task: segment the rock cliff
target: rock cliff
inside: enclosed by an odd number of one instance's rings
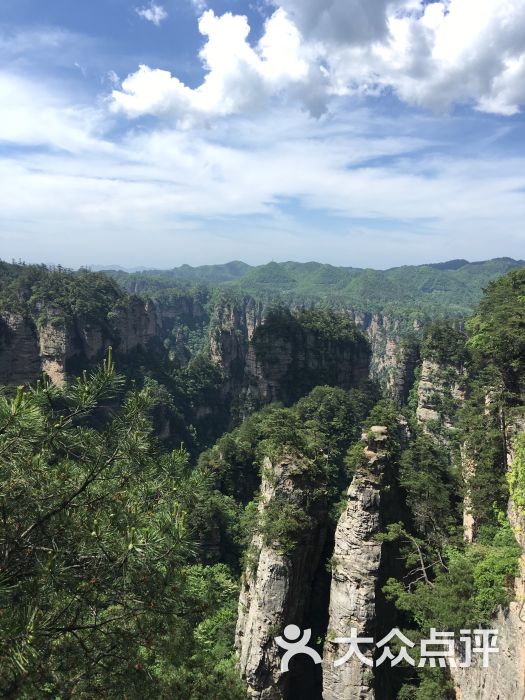
[[[283,652],[275,642],[275,637],[281,634],[287,625],[308,626],[306,615],[311,602],[313,582],[320,563],[326,536],[327,504],[323,494],[323,484],[313,480],[312,465],[299,455],[289,455],[274,461],[265,459],[258,512],[259,523],[248,551],[248,566],[242,578],[236,639],[240,670],[247,684],[250,697],[259,700],[278,700],[293,697],[294,685],[298,681],[297,666],[292,662],[289,673],[281,673],[280,666]]]
[[[376,588],[378,584],[382,550],[382,544],[375,538],[380,529],[381,487],[386,461],[386,454],[383,448],[387,438],[386,428],[375,426],[365,438],[368,445],[364,448],[365,463],[355,474],[347,495],[347,503],[337,525],[332,563],[332,580],[330,594],[328,630],[324,648],[323,695],[324,700],[343,700],[350,697],[359,700],[374,700],[373,672],[354,656],[342,666],[335,668],[334,663],[348,648],[344,645],[335,644],[334,639],[349,636],[351,628],[355,628],[359,636],[375,638],[376,624]]]
[[[225,396],[238,393],[242,384],[246,384],[245,369],[247,365],[248,384],[251,388],[247,393],[255,402],[257,394],[267,397],[275,394],[286,372],[286,356],[290,359],[295,349],[283,339],[279,339],[275,351],[281,353],[281,358],[277,358],[274,369],[266,368],[269,372],[267,378],[261,378],[261,363],[250,346],[256,330],[263,324],[270,306],[265,302],[246,297],[242,303],[228,302],[218,307],[216,320],[212,323],[210,342],[212,355],[225,371],[226,380],[224,390]],[[393,398],[401,402],[406,399],[414,381],[414,373],[417,357],[402,346],[403,333],[399,319],[354,310],[350,308],[341,308],[340,312],[353,321],[369,340],[371,352],[369,365],[371,377],[381,382]],[[310,355],[314,344],[310,337],[303,352]],[[412,331],[417,334],[421,328],[415,320]],[[289,304],[293,313],[301,309],[295,304]]]
[[[368,373],[368,364],[373,378],[381,380],[393,397],[402,400],[406,397],[412,381],[413,361],[400,350],[401,333],[399,319],[341,308],[342,313],[355,322],[369,340],[371,351],[370,359],[363,354],[349,358],[345,350],[334,346],[330,348],[332,368],[328,366],[328,355],[319,361],[319,344],[313,335],[289,342],[281,337],[273,349],[280,355],[272,367],[256,353],[253,341],[256,330],[261,327],[271,306],[269,302],[246,297],[242,300],[205,300],[192,293],[180,294],[151,303],[130,295],[119,299],[109,318],[89,319],[78,317],[56,322],[60,315],[58,310],[46,308],[46,320],[4,312],[1,319],[0,382],[4,384],[27,383],[45,371],[57,382],[62,382],[68,374],[68,364],[81,365],[100,358],[111,343],[118,356],[129,353],[140,347],[147,348],[151,340],[167,349],[171,361],[178,366],[185,364],[198,349],[208,347],[212,357],[224,372],[222,392],[224,401],[240,401],[248,411],[270,400],[289,401],[284,386],[289,379],[292,364],[302,375],[309,370],[333,372],[333,368],[339,366],[339,373],[334,382],[341,386],[352,384],[358,374]],[[298,311],[297,304],[290,304],[292,311]]]
[[[41,370],[41,361],[37,333],[33,323],[19,314],[11,313],[0,314],[0,384],[21,385],[38,376]]]
[[[507,514],[522,553],[519,564],[520,572],[513,583],[513,599],[506,610],[499,610],[492,622],[491,628],[498,630],[498,641],[499,653],[493,655],[488,670],[479,664],[467,669],[453,669],[453,675],[458,700],[525,700],[525,515],[510,497]],[[513,444],[517,436],[525,432],[525,419],[521,415],[507,427],[507,461],[510,466],[515,457]]]
[[[248,299],[243,305],[232,304],[224,307],[210,336],[211,356],[222,369],[224,377],[222,392],[225,402],[232,404],[238,417],[243,417],[252,411],[270,402],[281,402],[289,406],[317,385],[326,384],[348,389],[358,385],[369,377],[370,351],[364,337],[356,332],[355,337],[325,333],[321,330],[303,325],[295,315],[285,312],[277,317],[267,315],[263,305]]]
[[[369,341],[371,349],[371,376],[380,382],[390,396],[401,403],[406,399],[414,381],[414,371],[417,360],[413,353],[403,346],[403,341],[407,328],[403,329],[400,319],[378,313],[368,313],[354,310],[350,308],[345,311],[361,330],[362,329]],[[418,335],[421,329],[421,324],[415,319],[409,329],[411,333]]]
[[[120,302],[111,313],[111,318],[90,319],[79,317],[64,318],[59,309],[47,308],[45,317],[41,318],[4,312],[0,317],[0,384],[11,385],[25,384],[35,380],[44,371],[56,384],[63,384],[71,370],[101,359],[109,346],[113,346],[117,355],[125,355],[139,348],[147,348],[150,342],[158,336],[158,321],[155,307],[135,297],[128,297],[124,303]]]
[[[445,365],[433,359],[425,358],[422,362],[420,376],[417,387],[417,401],[416,418],[424,432],[435,434],[437,426],[440,431],[441,437],[445,437],[445,431],[453,429],[453,418],[458,407],[465,397],[465,385],[466,377],[461,367],[450,365]]]

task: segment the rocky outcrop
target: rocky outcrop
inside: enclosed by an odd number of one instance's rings
[[[351,628],[356,628],[359,637],[374,637],[376,625],[376,590],[381,562],[382,544],[375,538],[380,529],[381,486],[386,462],[386,454],[383,448],[387,437],[385,428],[377,426],[372,428],[368,436],[362,436],[368,441],[364,453],[366,461],[355,474],[347,495],[347,505],[340,518],[335,535],[335,546],[332,561],[332,581],[330,595],[328,630],[324,648],[323,673],[323,700],[344,700],[349,697],[358,700],[372,700],[375,696],[373,685],[373,675],[370,669],[354,656],[344,664],[336,668],[333,663],[347,651],[347,646],[334,643],[335,638],[349,636]]]
[[[520,574],[514,581],[514,599],[505,611],[500,609],[491,622],[491,628],[498,631],[498,653],[491,655],[489,668],[483,668],[479,660],[469,668],[462,669],[458,668],[451,669],[456,688],[456,697],[460,700],[525,700],[525,519],[510,502],[508,515],[522,549],[520,564]]]
[[[355,387],[368,378],[370,354],[366,344],[348,340],[331,339],[308,329],[296,328],[277,330],[263,325],[257,329],[255,337],[249,346],[246,361],[245,381],[247,394],[256,396],[261,403],[280,401],[286,404],[291,404],[319,384],[327,384],[347,389]]]
[[[36,328],[30,319],[25,318],[19,314],[11,313],[0,314],[0,385],[21,385],[38,376],[41,370],[41,365]]]
[[[453,429],[453,416],[459,405],[465,398],[465,377],[462,368],[449,365],[445,366],[432,359],[423,359],[420,378],[418,383],[417,394],[418,401],[416,412],[417,421],[425,432],[433,433],[434,424],[446,430]]]
[[[291,314],[271,320],[266,315],[265,306],[248,298],[243,304],[229,304],[221,309],[218,321],[210,335],[211,356],[223,371],[222,397],[226,403],[235,404],[239,419],[267,403],[279,401],[289,406],[316,386],[324,383],[349,389],[358,385],[369,377],[370,350],[363,336],[357,333],[355,338],[336,338],[327,333],[304,326]]]
[[[10,384],[32,381],[44,368],[58,382],[67,377],[67,362],[74,357],[88,362],[98,360],[110,343],[114,346],[117,355],[129,353],[140,346],[146,348],[153,338],[159,348],[163,344],[172,363],[176,366],[183,366],[199,348],[208,345],[212,357],[224,371],[223,400],[240,399],[248,412],[273,395],[280,380],[279,368],[269,371],[266,378],[260,376],[261,362],[250,350],[250,344],[256,329],[263,324],[265,316],[271,305],[270,300],[255,300],[247,295],[242,301],[219,298],[215,303],[204,293],[183,292],[159,298],[154,305],[132,295],[121,297],[107,319],[88,320],[81,318],[67,318],[65,338],[60,338],[59,324],[54,324],[52,308],[43,310],[49,318],[44,322],[36,317],[15,321],[16,314],[4,313],[5,327],[12,329],[8,340],[0,345],[0,382]],[[399,349],[403,333],[399,319],[379,314],[356,311],[350,307],[339,310],[352,319],[368,338],[371,349],[370,371],[373,378],[380,380],[392,396],[402,402],[411,386],[411,363]],[[297,302],[289,302],[292,312],[302,307]],[[309,350],[314,350],[315,340],[309,338]],[[282,358],[293,349],[282,347]],[[247,364],[250,381],[246,382],[245,371]],[[17,360],[18,347],[25,349]],[[342,368],[343,384],[348,371]],[[414,321],[414,333],[418,332],[418,324]],[[308,370],[309,357],[304,364]],[[251,390],[245,389],[251,381]]]
[[[117,343],[115,349],[117,353],[126,354],[140,348],[148,348],[149,343],[159,335],[159,327],[160,319],[156,306],[137,297],[130,297],[116,310],[114,319],[112,324],[115,328]],[[95,344],[96,352],[100,353],[102,337],[99,337],[98,349]],[[82,347],[90,347],[85,342]]]
[[[52,382],[60,386],[64,384],[66,379],[66,362],[74,353],[74,346],[72,340],[72,335],[68,328],[64,325],[53,324],[52,320],[37,327],[38,333],[39,354],[41,361],[41,371],[46,373]]]
[[[520,572],[513,583],[513,599],[506,610],[500,609],[492,621],[491,628],[498,630],[498,644],[499,652],[491,657],[489,668],[483,668],[479,662],[471,667],[464,669],[457,668],[452,670],[458,700],[467,700],[525,700],[525,515],[510,498],[507,514],[516,538],[522,552],[519,564]],[[507,459],[509,466],[514,459],[513,441],[518,434],[525,432],[525,419],[522,415],[507,427]]]
[[[209,338],[211,357],[222,369],[224,378],[221,389],[223,399],[230,402],[241,394],[244,380],[248,350],[256,328],[262,324],[264,317],[264,304],[256,302],[252,299],[246,299],[242,304],[228,303],[218,307],[218,316],[213,325]]]
[[[399,403],[405,402],[414,382],[414,373],[417,362],[417,348],[409,344],[404,344],[404,338],[408,335],[419,336],[422,329],[421,323],[416,319],[407,327],[406,323],[402,324],[399,318],[378,313],[369,313],[347,309],[346,311],[359,328],[363,330],[369,341],[371,349],[371,360],[370,369],[371,377],[380,382],[389,396]]]
[[[92,320],[79,317],[65,319],[58,309],[48,308],[42,318],[25,317],[18,314],[5,313],[0,316],[0,384],[16,385],[29,383],[37,379],[44,371],[57,386],[63,384],[72,369],[100,360],[111,344],[117,355],[123,356],[139,348],[146,349],[151,341],[158,336],[158,321],[155,307],[135,297],[129,297],[111,312],[111,317]]]
[[[229,302],[219,306],[217,318],[211,333],[210,344],[212,355],[225,371],[226,382],[224,392],[226,396],[238,392],[242,380],[243,367],[248,363],[252,377],[259,374],[259,363],[253,352],[249,352],[252,338],[256,329],[263,324],[269,307],[264,301],[257,301],[247,296],[242,303]],[[369,341],[371,352],[369,367],[371,377],[381,382],[391,396],[400,402],[405,401],[414,381],[414,370],[417,359],[412,352],[403,347],[402,340],[404,334],[399,319],[380,314],[357,311],[350,308],[341,308],[340,312],[350,318],[363,332]],[[278,365],[267,379],[261,381],[261,386],[253,391],[267,397],[275,390],[277,375],[283,371],[283,362],[276,361]],[[291,353],[291,348],[281,341],[281,353],[283,358]],[[417,335],[420,330],[420,324],[415,320],[412,325],[412,332]],[[289,307],[293,312],[301,308],[297,303],[290,303]]]
[[[299,455],[289,455],[275,461],[265,460],[258,513],[259,522],[248,552],[248,566],[242,578],[236,639],[240,671],[247,684],[250,697],[259,700],[280,700],[291,696],[294,680],[293,661],[287,674],[280,671],[282,651],[275,642],[275,637],[282,634],[287,625],[309,626],[306,617],[310,602],[315,574],[320,562],[326,536],[327,507],[322,484],[312,482],[312,465]],[[285,545],[273,531],[274,519],[288,517],[287,529],[293,532],[293,545],[288,538]]]

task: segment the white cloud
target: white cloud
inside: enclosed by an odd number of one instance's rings
[[[149,6],[144,7],[135,9],[136,13],[141,17],[157,26],[159,26],[168,16],[168,14],[164,7],[156,4],[152,1]]]
[[[1,255],[79,264],[103,261],[166,266],[183,262],[193,263],[210,262],[241,257],[253,262],[274,258],[317,258],[336,263],[382,265],[450,257],[483,257],[499,254],[519,255],[523,245],[522,221],[525,217],[525,158],[493,156],[480,140],[461,151],[461,138],[452,157],[440,120],[405,115],[403,122],[378,117],[368,110],[346,111],[315,122],[295,108],[271,108],[262,116],[224,120],[210,129],[196,127],[190,132],[166,126],[150,133],[134,129],[113,143],[105,140],[113,125],[104,121],[104,115],[71,103],[55,89],[3,75],[0,81],[0,100],[13,106],[12,113],[1,115],[0,133],[11,146],[0,158]],[[434,133],[432,138],[413,137],[420,133]]]
[[[113,108],[134,117],[144,114],[167,116],[190,124],[200,119],[263,110],[276,97],[295,100],[317,115],[322,113],[333,96],[356,93],[376,95],[391,89],[405,102],[436,110],[446,110],[456,103],[472,104],[478,110],[508,115],[516,113],[525,101],[525,0],[443,0],[428,4],[415,0],[274,0],[277,9],[267,21],[262,37],[255,46],[249,42],[250,29],[246,17],[228,13],[217,17],[212,10],[205,11],[199,21],[199,30],[207,39],[199,55],[207,71],[202,85],[192,89],[167,72],[144,66],[123,81],[122,90],[113,92]]]
[[[55,89],[50,89],[25,78],[0,71],[0,103],[10,107],[0,111],[0,143],[10,143],[23,146],[44,146],[77,154],[84,152],[106,150],[111,148],[110,144],[102,139],[101,134],[106,125],[105,115],[94,109],[70,104],[66,98],[57,94]]]
[[[219,17],[209,9],[199,19],[199,31],[208,38],[200,53],[200,58],[208,70],[203,83],[195,89],[189,88],[167,71],[141,66],[138,71],[123,81],[121,90],[113,90],[113,109],[134,117],[144,114],[174,117],[190,123],[211,116],[222,116],[240,113],[252,113],[267,105],[271,96],[290,87],[303,93],[303,97],[314,106],[317,95],[317,87],[323,80],[322,72],[308,57],[302,47],[299,32],[282,10],[277,10],[266,23],[264,35],[255,49],[247,42],[250,28],[246,17],[227,13]]]
[[[519,71],[514,67],[525,58],[525,3],[521,0],[445,0],[426,5],[417,13],[393,14],[389,16],[389,38],[382,43],[369,45],[366,50],[348,47],[335,56],[332,66],[334,75],[339,83],[350,87],[368,82],[386,88],[393,88],[401,99],[411,104],[438,110],[445,110],[455,103],[473,104],[479,110],[507,114],[515,113],[525,98],[525,92]]]

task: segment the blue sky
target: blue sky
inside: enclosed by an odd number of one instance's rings
[[[204,3],[200,0],[92,0],[88,3],[66,0],[3,0],[0,11],[0,257],[38,262],[163,267],[242,260],[255,264],[272,260],[316,260],[344,265],[380,267],[464,257],[472,260],[498,256],[525,257],[525,119],[525,3],[521,0],[445,0],[425,4],[416,0],[265,0]]]

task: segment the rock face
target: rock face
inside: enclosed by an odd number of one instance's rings
[[[18,314],[7,313],[0,316],[0,384],[20,385],[37,376],[41,370],[41,361],[39,353],[38,340],[36,330],[31,321]]]
[[[225,395],[235,393],[243,382],[244,367],[248,364],[248,371],[252,379],[260,374],[260,363],[249,348],[256,329],[263,324],[268,308],[268,304],[248,297],[241,303],[227,303],[218,309],[218,318],[211,335],[210,343],[212,355],[224,370],[227,381],[225,388]],[[399,320],[378,314],[367,313],[346,308],[339,310],[350,318],[364,333],[370,343],[371,353],[369,367],[371,377],[380,381],[394,399],[401,401],[406,399],[413,383],[413,376],[417,358],[400,346],[402,333]],[[270,372],[268,377],[252,383],[252,394],[255,401],[257,392],[263,396],[272,394],[276,390],[279,371],[283,371],[283,364],[278,362],[281,366]],[[281,341],[282,348],[276,348],[284,358],[293,350]],[[414,320],[413,331],[417,334],[420,329],[418,322]],[[294,311],[300,308],[297,304],[291,303],[289,308]]]
[[[290,405],[317,385],[324,383],[350,389],[368,378],[369,362],[370,358],[368,349],[364,343],[341,340],[332,340],[312,331],[303,329],[295,329],[291,332],[275,332],[273,328],[267,328],[264,324],[257,329],[256,334],[249,346],[246,361],[246,375],[247,393],[257,397],[261,403],[279,401]]]
[[[218,309],[218,317],[211,331],[209,340],[212,359],[222,368],[224,379],[221,390],[222,396],[225,401],[230,401],[241,394],[244,381],[247,354],[255,329],[262,324],[264,317],[264,309],[262,304],[256,302],[252,299],[246,299],[243,304],[226,304]]]
[[[280,666],[283,650],[275,643],[275,637],[282,634],[287,625],[294,624],[302,628],[307,623],[306,616],[312,596],[312,586],[326,538],[327,505],[322,495],[312,497],[314,487],[310,473],[311,465],[299,456],[287,456],[273,463],[269,459],[265,459],[259,507],[259,519],[262,524],[273,506],[278,503],[284,508],[290,506],[303,513],[301,531],[296,533],[297,540],[292,548],[283,548],[282,543],[271,539],[265,531],[265,526],[257,528],[250,547],[248,567],[242,579],[236,635],[236,646],[241,674],[247,684],[250,697],[259,700],[279,700],[292,697],[294,678],[292,664],[288,673],[281,673]],[[317,483],[317,490],[322,489],[322,484]]]
[[[511,498],[509,502],[507,514],[514,531],[516,539],[522,550],[520,561],[520,574],[514,581],[514,599],[506,610],[500,610],[493,620],[491,627],[498,630],[498,641],[499,653],[492,655],[489,668],[486,669],[479,665],[464,669],[454,669],[452,673],[456,686],[457,699],[466,700],[525,700],[525,514],[518,509]],[[525,418],[521,417],[508,427],[507,445],[508,449],[507,460],[510,465],[514,458],[513,441],[518,434],[525,432]]]
[[[426,358],[422,361],[420,378],[417,387],[417,399],[416,418],[423,431],[434,438],[439,444],[449,447],[451,443],[451,434],[454,429],[454,415],[459,407],[466,397],[466,387],[467,377],[464,368],[452,364],[444,365],[432,359]],[[472,543],[475,535],[476,524],[473,517],[470,495],[467,487],[464,495],[463,508],[463,527],[465,541]],[[475,473],[475,461],[472,457],[467,444],[462,444],[460,451],[460,459],[461,471],[466,485]]]
[[[4,312],[2,323],[4,338],[0,345],[0,382],[4,384],[26,383],[33,380],[45,369],[56,382],[62,382],[68,374],[67,365],[73,357],[87,362],[98,360],[111,343],[117,355],[130,353],[139,347],[147,348],[152,339],[158,344],[168,342],[170,357],[178,366],[187,362],[195,349],[188,347],[187,330],[198,331],[207,342],[212,357],[224,372],[223,396],[225,400],[241,398],[248,412],[275,397],[286,402],[286,391],[282,389],[290,377],[290,363],[303,373],[309,370],[329,370],[327,353],[319,367],[319,344],[313,335],[304,339],[302,355],[296,352],[298,344],[279,341],[274,349],[280,356],[272,368],[256,354],[252,342],[255,331],[262,325],[270,303],[248,297],[241,301],[218,301],[211,311],[203,306],[205,301],[191,295],[183,295],[149,304],[136,296],[129,296],[118,302],[111,319],[98,319],[94,322],[81,318],[69,319],[64,329],[53,322],[53,309],[45,309],[51,323]],[[398,319],[348,309],[341,309],[367,336],[371,349],[371,357],[349,357],[339,348],[329,348],[334,355],[333,364],[340,364],[337,384],[344,386],[352,382],[356,374],[371,372],[371,376],[382,381],[394,398],[404,399],[411,385],[411,360],[399,351],[400,328]],[[289,309],[296,310],[300,307],[292,302]]]
[[[359,700],[372,700],[375,696],[372,671],[354,656],[342,666],[334,668],[334,662],[346,652],[348,646],[336,644],[333,640],[339,637],[349,637],[351,627],[356,629],[359,637],[374,637],[376,625],[376,589],[381,561],[382,545],[376,539],[380,526],[381,486],[386,460],[383,446],[387,437],[385,428],[377,426],[372,428],[365,451],[366,463],[355,474],[347,495],[347,505],[340,518],[335,535],[335,546],[332,561],[332,579],[330,595],[328,632],[325,643],[323,666],[323,700],[345,700],[350,697]]]
[[[461,369],[450,365],[444,366],[431,359],[424,359],[421,368],[421,373],[418,385],[417,395],[418,401],[416,413],[417,420],[425,432],[432,432],[432,424],[437,422],[446,429],[451,429],[453,414],[459,403],[465,399],[465,378]]]
[[[5,313],[0,318],[0,384],[9,385],[25,384],[35,380],[44,372],[58,385],[63,384],[72,367],[100,360],[111,344],[117,354],[124,355],[141,347],[145,349],[158,334],[158,322],[155,308],[135,297],[130,297],[114,310],[112,319],[87,320],[80,317],[63,320],[58,310],[47,307],[45,320],[22,317],[18,314]]]
[[[491,628],[498,631],[498,653],[491,656],[489,668],[484,668],[479,664],[466,669],[453,669],[452,674],[456,687],[456,697],[461,700],[525,700],[525,694],[525,534],[525,518],[517,513],[515,506],[510,502],[508,514],[523,552],[520,562],[520,575],[515,579],[514,586],[515,599],[510,604],[507,611],[500,610],[491,623]]]
[[[222,368],[224,377],[222,392],[225,402],[236,404],[239,418],[268,403],[277,401],[290,405],[317,385],[324,384],[350,389],[369,377],[370,351],[363,337],[336,339],[313,329],[303,327],[291,317],[280,323],[271,323],[266,319],[264,306],[249,299],[241,305],[235,304],[227,305],[221,310],[217,324],[210,333],[211,358]]]

